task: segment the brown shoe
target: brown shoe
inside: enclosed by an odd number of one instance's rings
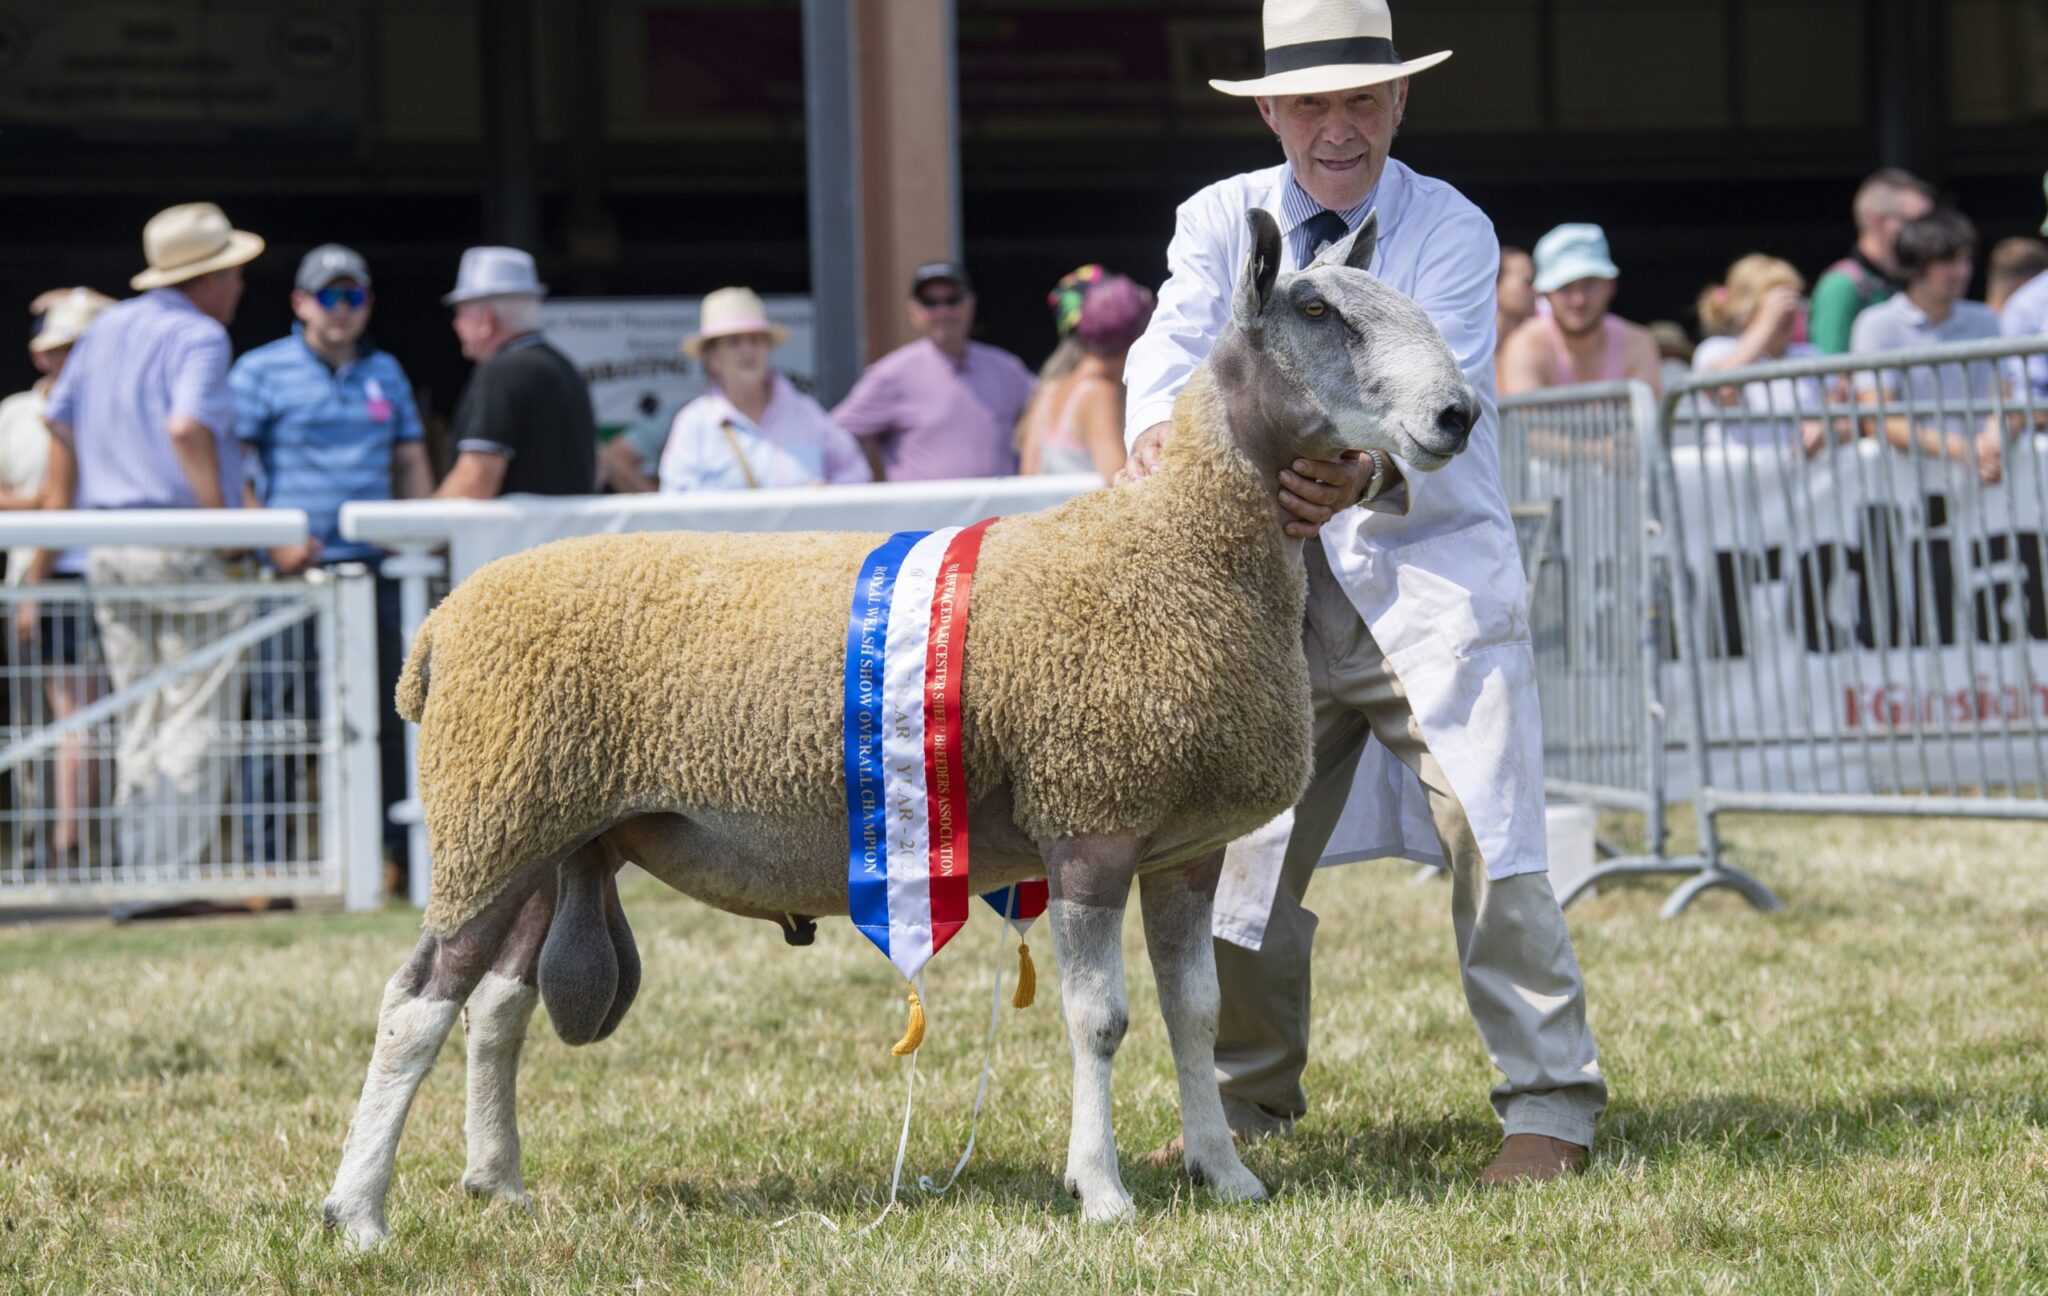
[[[1490,1187],[1511,1186],[1526,1182],[1541,1182],[1584,1171],[1588,1157],[1588,1148],[1564,1140],[1533,1134],[1508,1135],[1500,1151],[1479,1177],[1479,1185]]]

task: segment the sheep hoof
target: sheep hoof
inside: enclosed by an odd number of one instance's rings
[[[1222,1200],[1230,1202],[1254,1202],[1267,1200],[1268,1194],[1263,1184],[1239,1163],[1212,1169],[1191,1162],[1187,1168],[1194,1183],[1207,1188]]]
[[[390,1240],[390,1231],[379,1214],[368,1212],[352,1216],[342,1202],[330,1196],[322,1205],[322,1223],[328,1228],[342,1231],[344,1244],[351,1250],[365,1252],[377,1250]]]
[[[1128,1193],[1120,1189],[1114,1192],[1105,1191],[1083,1197],[1082,1218],[1091,1225],[1113,1225],[1134,1220],[1136,1213],[1134,1204]]]
[[[534,1207],[531,1197],[517,1177],[506,1180],[488,1173],[474,1171],[465,1173],[461,1181],[462,1187],[470,1197],[488,1201],[497,1201],[530,1212]]]

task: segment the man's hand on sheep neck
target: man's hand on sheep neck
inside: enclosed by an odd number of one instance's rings
[[[1291,469],[1282,469],[1279,475],[1279,503],[1293,517],[1283,525],[1285,535],[1302,540],[1315,535],[1333,515],[1361,502],[1375,468],[1371,457],[1349,452],[1337,462],[1297,460]],[[1139,480],[1158,470],[1172,423],[1164,420],[1143,431],[1134,442],[1125,464],[1115,478],[1116,484]],[[1378,498],[1392,504],[1398,502],[1405,486],[1398,461],[1388,458],[1387,481]]]

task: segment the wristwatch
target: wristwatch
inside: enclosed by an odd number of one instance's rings
[[[1377,498],[1387,486],[1391,466],[1387,455],[1378,449],[1370,449],[1366,451],[1372,462],[1373,470],[1361,498],[1360,503],[1369,502]]]

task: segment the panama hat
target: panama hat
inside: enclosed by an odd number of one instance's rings
[[[42,353],[74,344],[95,316],[106,308],[115,304],[114,300],[89,288],[77,287],[68,289],[58,289],[39,295],[32,304],[31,313],[39,318],[38,328],[28,345],[32,352]]]
[[[780,346],[790,338],[787,328],[769,321],[763,300],[751,290],[743,287],[727,287],[708,294],[701,303],[699,331],[682,340],[681,351],[692,358],[700,358],[705,343],[719,338],[747,334],[765,334],[770,340],[770,347]]]
[[[266,241],[252,233],[233,229],[220,206],[209,202],[178,204],[159,213],[147,223],[142,236],[147,269],[130,279],[131,288],[140,291],[175,285],[211,272],[247,263],[263,252]]]
[[[1451,51],[1442,51],[1404,62],[1393,45],[1391,17],[1386,0],[1264,0],[1263,19],[1266,76],[1247,81],[1210,80],[1211,88],[1239,97],[1320,94],[1385,83],[1431,68],[1451,57]]]

